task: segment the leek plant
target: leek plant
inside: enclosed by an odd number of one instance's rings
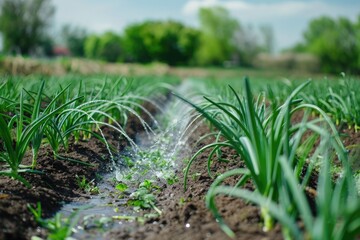
[[[17,82],[15,82],[15,80],[11,78],[12,79],[8,79],[2,82],[0,82],[0,109],[5,112],[7,111],[11,111],[11,103],[9,106],[9,102],[6,100],[9,99],[18,99],[19,95],[19,90],[18,92],[19,87],[19,83]]]
[[[230,236],[234,236],[232,232],[225,224],[222,220],[216,208],[215,201],[215,196],[219,194],[242,198],[259,205],[267,205],[270,214],[281,223],[285,239],[306,239],[321,240],[325,239],[338,240],[348,240],[355,239],[360,233],[360,221],[358,217],[360,213],[360,199],[357,192],[352,172],[348,164],[346,155],[342,148],[337,150],[342,154],[343,166],[343,172],[341,177],[334,182],[331,172],[331,159],[328,154],[329,144],[339,148],[339,144],[329,137],[325,141],[321,141],[320,152],[324,153],[319,176],[319,180],[315,198],[315,207],[316,215],[313,215],[303,185],[296,176],[288,160],[285,156],[280,156],[279,161],[283,176],[284,186],[280,194],[279,203],[265,197],[258,192],[252,192],[248,190],[239,188],[219,185],[221,182],[228,177],[236,175],[248,176],[250,173],[243,169],[236,169],[225,173],[217,178],[211,186],[206,198],[207,204],[211,209],[219,218],[224,229]],[[304,231],[299,225],[299,216],[304,225]],[[289,211],[289,208],[295,208],[297,211]]]
[[[150,126],[145,122],[134,108],[140,109],[154,120],[153,116],[139,103],[147,99],[139,96],[128,96],[130,85],[120,79],[122,81],[116,81],[114,88],[110,88],[105,82],[101,87],[98,93],[86,91],[86,85],[81,81],[75,94],[76,100],[71,103],[49,123],[45,132],[47,140],[53,149],[54,157],[61,157],[58,155],[61,144],[64,148],[66,152],[69,148],[70,140],[74,136],[74,144],[78,143],[80,139],[87,140],[92,136],[97,138],[104,143],[109,151],[110,156],[112,156],[112,152],[117,150],[114,147],[109,145],[100,127],[105,126],[118,132],[127,139],[131,144],[136,145],[127,135],[123,128],[126,124],[128,114],[132,112],[140,121],[146,130],[151,130]],[[68,87],[65,95],[63,93],[61,101],[66,103],[74,95]],[[121,82],[126,86],[122,89],[122,93],[115,97],[111,89],[121,89]],[[105,91],[109,94],[104,94]],[[108,99],[102,99],[103,97]]]
[[[167,87],[158,87],[165,83],[159,82],[144,85],[142,81],[128,81],[122,78],[118,79],[110,79],[111,83],[106,81],[99,85],[99,79],[82,80],[76,81],[70,77],[62,79],[51,79],[40,81],[32,78],[21,81],[10,79],[0,84],[0,163],[0,174],[12,177],[29,186],[25,179],[19,173],[25,172],[35,172],[36,160],[41,145],[45,142],[49,143],[53,150],[56,159],[62,145],[67,152],[72,136],[77,144],[81,137],[85,140],[93,136],[105,144],[111,157],[115,148],[109,145],[102,131],[102,127],[106,126],[118,132],[135,146],[133,140],[128,137],[124,129],[127,123],[128,115],[132,114],[138,118],[146,131],[151,132],[152,130],[149,124],[142,119],[140,112],[145,113],[151,120],[155,122],[154,116],[141,105],[145,101],[150,101],[153,105],[158,106],[148,99],[149,94],[162,92]],[[22,162],[26,151],[30,148],[32,149],[33,159],[31,166],[23,166]],[[20,93],[12,88],[20,89],[26,85],[30,90],[21,89]],[[68,85],[64,88],[60,85],[71,82],[72,86]],[[62,84],[49,84],[56,80]],[[91,84],[91,89],[85,89]]]
[[[295,89],[281,106],[274,104],[266,108],[266,101],[261,96],[254,101],[250,86],[248,79],[244,80],[244,97],[240,97],[233,88],[230,87],[233,97],[233,102],[219,101],[215,101],[205,97],[209,104],[205,107],[200,107],[184,99],[182,99],[192,105],[197,111],[220,131],[225,140],[221,141],[219,140],[204,147],[197,152],[190,160],[185,168],[184,181],[184,187],[186,188],[188,173],[192,163],[201,152],[207,149],[219,150],[223,147],[230,147],[236,150],[246,165],[246,169],[240,169],[240,172],[244,175],[236,186],[239,189],[250,177],[255,187],[257,193],[269,202],[279,203],[280,193],[284,187],[284,183],[279,158],[284,155],[295,174],[296,178],[300,179],[303,168],[313,145],[307,143],[307,147],[302,146],[302,137],[307,130],[310,130],[317,134],[321,135],[324,130],[319,125],[320,120],[316,119],[308,122],[309,111],[306,111],[302,122],[294,125],[291,124],[291,116],[296,112],[305,109],[317,110],[322,115],[324,120],[331,129],[338,143],[340,141],[336,131],[331,121],[322,110],[315,106],[308,104],[302,103],[294,97],[310,82],[303,83]],[[261,212],[264,223],[264,230],[266,231],[273,228],[273,218],[270,212],[268,204],[260,204]],[[304,183],[308,180],[318,154],[315,154],[306,171]],[[222,228],[231,236],[234,234],[222,223]],[[219,214],[214,210],[215,217],[217,217],[220,223]],[[208,200],[208,206],[213,209],[213,205]],[[288,211],[292,211],[293,205]]]
[[[358,99],[354,90],[346,89],[346,93],[342,96],[334,92],[332,88],[329,88],[329,94],[327,100],[326,106],[328,106],[329,113],[333,115],[335,119],[337,124],[343,123],[347,124],[350,129],[353,125],[356,132],[360,129],[360,99]]]
[[[26,121],[25,112],[25,106],[24,102],[23,91],[21,91],[20,96],[19,111],[12,117],[0,113],[0,138],[4,145],[4,152],[0,153],[0,159],[6,163],[0,171],[0,175],[8,176],[18,180],[28,186],[30,184],[18,173],[29,172],[39,172],[29,168],[31,166],[25,166],[21,164],[25,154],[31,142],[38,144],[37,140],[41,142],[42,137],[41,133],[49,121],[53,118],[69,104],[76,100],[76,99],[57,107],[50,107],[54,105],[50,102],[49,106],[41,114],[36,110],[34,111],[37,116],[32,118],[32,121],[28,122]],[[34,157],[33,159],[32,167],[35,167]],[[40,145],[35,145],[34,148],[38,148]],[[38,149],[32,150],[36,153]],[[55,96],[54,101],[57,100]],[[41,102],[37,101],[39,105]],[[36,109],[38,109],[37,105]]]
[[[115,109],[123,114],[123,119],[127,120],[127,115],[130,113],[134,114],[141,122],[145,130],[152,131],[151,128],[133,108],[138,107],[153,118],[150,113],[134,100],[121,99],[117,101],[101,100],[94,100],[76,105],[70,105],[60,113],[49,123],[46,132],[47,139],[52,147],[55,157],[58,156],[59,147],[63,145],[66,151],[68,150],[71,136],[74,136],[74,143],[77,144],[82,136],[84,141],[93,136],[103,142],[109,151],[110,156],[112,156],[112,152],[117,150],[114,147],[109,145],[100,127],[105,126],[118,132],[128,140],[132,145],[136,145],[132,139],[127,135],[123,127],[127,122],[120,122],[111,115]]]
[[[69,87],[69,86],[53,96],[51,101],[48,103],[46,103],[46,107],[43,109],[41,106],[43,102],[43,92],[45,84],[45,81],[42,81],[39,87],[37,94],[34,97],[29,91],[23,90],[30,96],[32,100],[32,104],[27,104],[27,107],[24,109],[28,109],[28,112],[31,116],[28,122],[33,122],[40,117],[49,113],[57,108],[57,103],[59,99]],[[51,122],[55,118],[55,114],[46,124],[40,126],[37,131],[35,131],[31,141],[31,147],[33,155],[32,164],[33,169],[36,165],[36,161],[40,147],[44,138],[44,134],[49,122]],[[67,106],[72,104],[80,99],[80,97],[73,99],[69,99],[65,102],[63,102],[61,110],[63,111]],[[62,111],[58,111],[58,113]]]
[[[317,83],[315,88],[305,91],[301,95],[305,102],[310,103],[319,107],[325,111],[333,120],[337,125],[346,124],[350,128],[354,128],[357,132],[360,128],[360,96],[356,93],[356,89],[360,88],[359,82],[349,78],[343,77],[344,78],[336,82],[325,82]]]

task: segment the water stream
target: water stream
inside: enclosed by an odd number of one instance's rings
[[[100,193],[92,195],[90,199],[80,202],[74,202],[65,204],[59,213],[64,217],[68,217],[76,211],[75,219],[77,223],[74,227],[72,238],[77,239],[103,239],[105,234],[112,229],[117,229],[122,227],[126,227],[126,223],[130,221],[140,221],[139,213],[127,206],[127,202],[132,192],[138,188],[139,183],[148,180],[153,181],[157,185],[171,184],[177,180],[176,175],[177,168],[180,160],[189,157],[190,151],[186,143],[186,137],[185,133],[190,122],[191,116],[191,108],[173,96],[165,105],[161,114],[155,116],[159,126],[155,127],[153,133],[145,132],[137,134],[136,141],[137,147],[130,148],[120,153],[116,159],[113,171],[103,175],[97,185],[95,190]],[[191,83],[185,82],[176,90],[181,94],[189,93],[191,88]],[[126,184],[126,195],[116,187],[120,183]]]

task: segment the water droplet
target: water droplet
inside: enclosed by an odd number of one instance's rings
[[[190,227],[190,224],[188,223],[186,223],[185,227],[188,228]]]

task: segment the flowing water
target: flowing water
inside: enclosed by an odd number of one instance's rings
[[[152,180],[154,185],[160,185],[169,184],[176,181],[176,172],[179,164],[182,159],[188,158],[191,150],[187,147],[186,140],[191,117],[191,109],[177,98],[173,97],[164,105],[162,113],[156,116],[156,121],[158,123],[153,132],[147,132],[139,133],[136,138],[136,143],[137,147],[130,148],[119,154],[114,163],[114,170],[102,176],[94,191],[100,192],[91,196],[91,198],[85,201],[69,203],[64,206],[59,213],[64,217],[68,217],[74,214],[73,221],[77,223],[74,225],[72,238],[79,239],[103,239],[105,234],[112,229],[117,229],[122,227],[126,227],[126,223],[130,221],[139,221],[143,220],[133,208],[126,206],[132,192],[136,191],[140,183],[146,180]],[[177,89],[180,94],[184,95],[189,92],[192,85],[186,82]],[[116,187],[120,183],[124,183],[128,188],[125,194]]]

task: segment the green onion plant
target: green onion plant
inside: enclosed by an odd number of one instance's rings
[[[303,103],[299,99],[295,99],[296,95],[310,82],[305,83],[296,88],[281,106],[272,103],[268,108],[265,98],[260,97],[254,99],[250,87],[249,81],[245,78],[244,85],[244,97],[240,97],[236,91],[230,87],[233,96],[230,101],[215,101],[205,96],[205,100],[210,104],[204,107],[200,107],[184,99],[182,99],[194,107],[197,111],[220,131],[225,140],[220,142],[221,138],[199,150],[190,160],[185,168],[184,181],[184,187],[186,188],[188,173],[192,163],[200,153],[207,149],[212,149],[212,153],[224,147],[234,148],[246,165],[246,169],[240,169],[243,176],[236,187],[241,188],[244,183],[250,178],[255,186],[256,191],[259,195],[268,200],[267,202],[279,202],[280,197],[280,193],[284,187],[284,183],[279,158],[284,155],[299,180],[307,158],[313,145],[307,143],[307,147],[302,146],[302,137],[307,130],[311,130],[314,133],[320,135],[324,132],[324,128],[319,126],[320,122],[325,122],[330,129],[337,141],[340,142],[336,130],[331,121],[322,110],[315,106],[309,104]],[[272,229],[273,225],[273,218],[270,213],[268,204],[260,204],[261,214],[264,221],[264,231]],[[295,124],[291,124],[291,117],[295,112],[305,110],[305,114],[301,123]],[[309,113],[306,109],[317,110],[324,116],[322,120],[317,119],[308,121]],[[312,157],[313,161],[308,164],[305,176],[304,185],[308,179],[314,166],[313,162],[317,160],[318,153]],[[211,202],[208,201],[208,205],[220,222],[219,215]],[[234,234],[222,223],[222,228],[231,236]],[[296,211],[295,206],[291,206],[288,211]],[[212,160],[209,157],[208,162]],[[297,153],[301,151],[301,155]]]

